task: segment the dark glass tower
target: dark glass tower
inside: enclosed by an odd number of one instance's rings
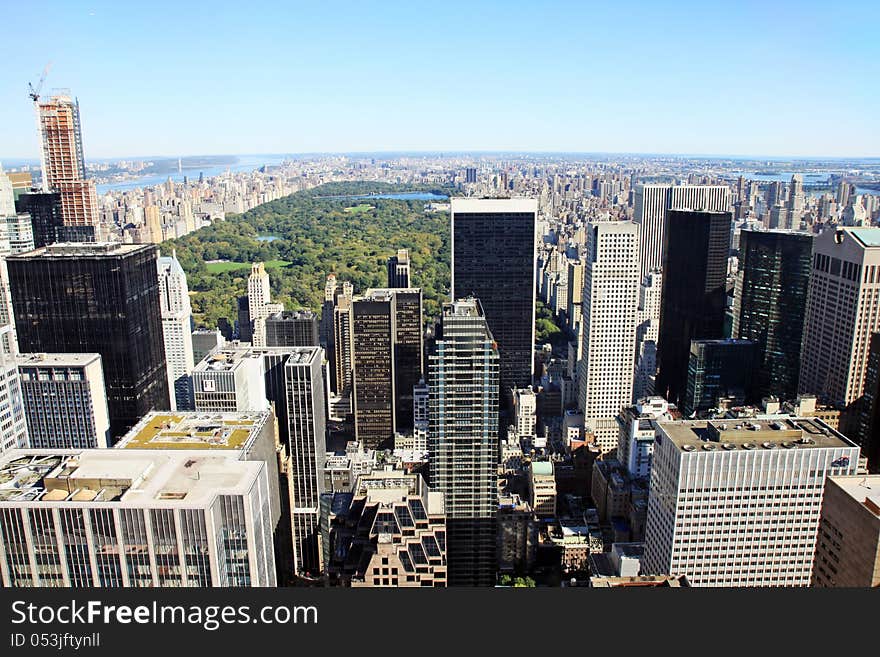
[[[870,339],[863,394],[856,404],[852,412],[854,417],[851,421],[851,433],[846,434],[861,446],[861,454],[867,457],[869,470],[872,474],[880,473],[880,333],[873,333]]]
[[[370,448],[390,446],[396,427],[394,404],[396,398],[394,361],[393,354],[396,337],[395,316],[396,312],[395,295],[387,291],[364,298],[355,298],[352,304],[353,352],[353,408],[355,427],[355,438]]]
[[[319,329],[317,316],[311,310],[297,310],[295,311],[285,311],[271,315],[265,319],[266,335],[266,345],[272,347],[295,347],[318,346],[319,338]]]
[[[122,435],[149,410],[169,410],[169,402],[157,274],[157,248],[153,245],[90,244],[56,244],[28,253],[7,258],[10,291],[20,352],[97,353],[101,354],[112,436],[116,438]]]
[[[685,395],[691,341],[701,339],[723,339],[726,304],[726,278],[732,216],[730,212],[699,212],[684,210],[669,210],[664,242],[663,284],[658,345],[658,373],[654,391],[672,403],[681,404]]]
[[[455,199],[451,200],[452,232],[452,299],[474,296],[480,300],[489,328],[497,342],[500,359],[500,385],[506,396],[511,387],[524,388],[532,383],[535,309],[535,233],[537,201],[529,199]]]
[[[444,493],[447,522],[447,547],[448,583],[452,586],[494,586],[496,577],[497,463],[498,455],[499,353],[477,299],[470,298],[444,304],[441,323],[437,329],[435,341],[428,357],[428,402],[429,412],[428,433],[431,487]]]
[[[794,399],[797,395],[804,321],[812,262],[813,235],[784,231],[762,231],[742,230],[740,234],[739,264],[733,332],[734,336],[756,342],[757,348],[754,391],[759,402],[762,397],[775,396],[782,400]]]
[[[754,367],[756,343],[748,340],[723,339],[721,340],[694,340],[691,344],[686,393],[682,409],[686,416],[716,407],[719,397],[730,397],[737,405],[754,401]]]
[[[238,339],[243,342],[251,342],[253,334],[250,313],[249,299],[247,295],[237,297],[237,327]]]
[[[16,208],[18,212],[28,212],[31,217],[35,249],[57,242],[59,231],[63,226],[61,196],[60,192],[31,192],[21,194],[16,202]]]
[[[396,391],[394,400],[396,424],[396,431],[407,431],[413,429],[413,389],[419,382],[423,375],[424,346],[422,321],[423,313],[423,303],[422,290],[418,287],[404,289],[371,289],[364,293],[366,297],[382,297],[392,294],[395,298],[395,340],[393,353]]]
[[[388,288],[410,288],[410,259],[408,249],[399,249],[396,255],[389,258],[387,265],[388,275]]]

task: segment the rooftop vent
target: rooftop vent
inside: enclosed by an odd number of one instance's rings
[[[743,449],[750,450],[754,449],[756,446],[755,444],[746,442],[742,444]]]
[[[727,442],[729,443],[723,443],[722,446],[725,450],[733,450],[736,448],[735,444],[731,443]]]
[[[765,449],[774,449],[776,445],[772,443],[768,442],[763,442],[761,446]]]

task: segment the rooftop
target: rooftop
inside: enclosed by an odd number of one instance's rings
[[[61,367],[80,366],[84,366],[96,361],[100,361],[100,354],[96,353],[21,353],[16,356],[16,361],[19,366],[57,366]]]
[[[311,320],[317,318],[314,312],[308,309],[299,309],[295,310],[286,310],[270,315],[266,320],[279,321]]]
[[[526,198],[460,198],[454,197],[450,199],[452,214],[465,213],[517,213],[526,212],[537,213],[537,200]]]
[[[269,414],[269,411],[248,413],[150,412],[116,444],[116,449],[133,449],[240,450],[247,446],[255,436],[259,434]]]
[[[417,294],[421,293],[422,289],[418,287],[410,287],[406,288],[368,288],[363,294],[363,298],[386,298],[394,294]]]
[[[650,587],[654,588],[661,587],[665,588],[670,587],[677,588],[690,586],[685,576],[657,575],[653,576],[613,577],[591,577],[591,587],[598,588],[627,587]]]
[[[874,227],[845,227],[840,229],[847,231],[863,245],[867,247],[880,247],[880,228]]]
[[[259,355],[252,353],[250,349],[233,349],[223,348],[211,352],[200,362],[195,365],[194,371],[232,371],[239,367],[241,363],[249,359],[259,358]]]
[[[880,475],[861,476],[857,475],[855,476],[834,476],[829,478],[829,481],[836,485],[857,502],[863,506],[876,516],[880,517]]]
[[[165,507],[183,504],[189,507],[207,505],[218,495],[247,493],[264,465],[263,461],[239,461],[236,455],[207,455],[203,452],[134,451],[127,452],[110,449],[70,450],[15,449],[0,456],[0,503],[47,502],[66,504],[81,502],[111,503],[133,507],[148,505],[152,507]]]
[[[53,244],[27,252],[10,256],[9,259],[53,258],[66,257],[88,257],[111,256],[115,257],[126,255],[143,250],[156,250],[155,244],[130,244],[114,242],[64,242]]]
[[[743,450],[840,448],[856,446],[850,440],[817,418],[758,418],[742,420],[702,420],[658,421],[657,426],[681,451],[694,452],[698,450],[702,452]]]
[[[531,469],[533,474],[539,476],[553,476],[553,464],[549,461],[533,461],[531,464]]]

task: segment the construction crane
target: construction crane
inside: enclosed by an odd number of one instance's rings
[[[42,127],[40,119],[40,112],[38,103],[43,85],[51,67],[52,63],[50,60],[44,68],[36,88],[33,84],[28,83],[29,92],[28,96],[32,99],[36,118],[37,131],[40,141],[41,167],[41,183],[40,187],[43,192],[49,192],[47,177],[47,171],[45,146],[43,142]]]
[[[34,87],[32,83],[28,83],[29,91],[30,89],[29,95],[33,102],[37,103],[40,97],[40,92],[51,67],[52,63],[51,60],[44,68],[36,88]]]

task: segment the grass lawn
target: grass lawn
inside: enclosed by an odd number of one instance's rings
[[[212,273],[220,273],[230,271],[251,269],[252,263],[224,262],[206,263],[207,272]],[[293,263],[282,260],[273,260],[264,262],[266,269],[285,267]]]
[[[355,206],[344,208],[344,212],[355,213],[360,213],[367,212],[375,208],[374,206],[367,204],[363,203]]]

